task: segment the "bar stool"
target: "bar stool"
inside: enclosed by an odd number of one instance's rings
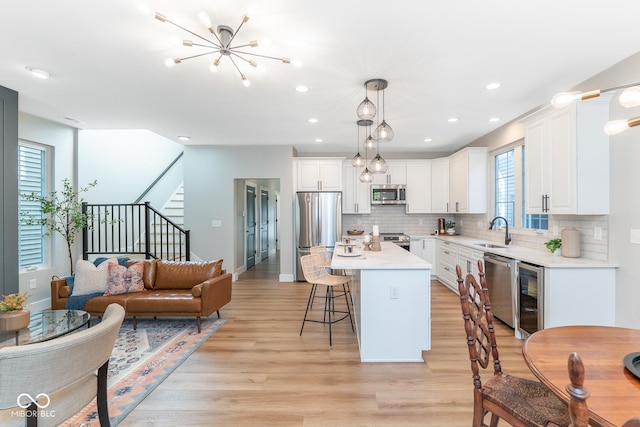
[[[329,274],[326,269],[326,265],[323,258],[320,254],[315,253],[301,257],[303,273],[306,281],[312,285],[300,333],[301,336],[306,322],[313,322],[327,324],[329,325],[329,331],[330,345],[332,345],[332,324],[345,319],[348,317],[351,323],[352,331],[355,331],[351,311],[351,296],[348,287],[349,277]],[[324,315],[323,320],[307,319],[309,311],[316,296],[316,290],[319,285],[325,287],[324,304]],[[345,296],[347,311],[335,310],[335,299]],[[333,291],[337,287],[342,287],[342,290]],[[336,314],[343,317],[334,318]]]

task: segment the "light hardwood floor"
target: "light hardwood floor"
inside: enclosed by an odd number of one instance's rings
[[[472,382],[458,296],[436,281],[432,281],[432,350],[424,352],[424,363],[360,363],[357,340],[348,323],[344,321],[334,325],[333,346],[329,347],[327,327],[307,322],[303,335],[298,336],[310,286],[305,283],[278,283],[279,261],[274,255],[243,274],[233,285],[232,302],[220,310],[226,323],[133,411],[119,426],[275,426],[279,427],[356,426],[470,426],[472,411]],[[498,343],[503,369],[506,373],[534,378],[524,363],[521,352],[522,342],[514,338],[512,330],[496,321]]]

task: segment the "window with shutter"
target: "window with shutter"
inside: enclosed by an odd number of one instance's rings
[[[18,148],[18,188],[19,194],[28,193],[43,196],[46,191],[46,149],[30,144],[26,144],[21,141]],[[40,225],[27,225],[21,219],[18,233],[19,241],[19,266],[23,268],[46,263],[45,250],[44,227]],[[19,196],[19,214],[21,218],[25,213],[32,217],[41,215],[39,202],[25,200]]]

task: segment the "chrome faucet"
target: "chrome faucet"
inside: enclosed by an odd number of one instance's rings
[[[496,220],[501,219],[504,221],[506,227],[505,236],[505,245],[509,245],[511,241],[511,237],[509,233],[509,229],[508,222],[505,217],[498,216],[493,219],[492,219],[490,223],[489,230],[493,230]]]

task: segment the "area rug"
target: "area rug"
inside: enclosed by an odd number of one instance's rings
[[[226,322],[220,319],[202,319],[201,333],[197,333],[195,318],[187,319],[139,319],[136,332],[131,319],[126,319],[121,328],[109,363],[108,382],[108,400],[111,425],[115,426],[121,421],[192,353],[217,330]],[[62,425],[69,427],[77,427],[100,426],[95,398],[89,405]]]

